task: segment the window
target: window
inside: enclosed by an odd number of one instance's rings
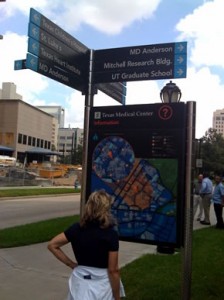
[[[27,135],[23,135],[23,144],[26,145],[27,143]]]
[[[32,137],[30,136],[28,136],[28,145],[32,145]]]
[[[40,147],[40,140],[41,139],[37,138],[37,147]]]
[[[20,132],[18,135],[18,143],[21,144],[22,144],[22,134]]]

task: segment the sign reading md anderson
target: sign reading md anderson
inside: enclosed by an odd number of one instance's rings
[[[113,49],[97,50],[94,52],[93,79],[94,83],[123,81],[154,80],[161,79],[182,78],[186,78],[187,52],[187,42],[181,42],[177,43],[158,44],[142,46],[118,48]]]

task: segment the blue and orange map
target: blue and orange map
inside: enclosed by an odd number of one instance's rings
[[[112,207],[112,211],[118,222],[118,229],[120,237],[124,239],[132,239],[154,243],[160,242],[163,243],[176,243],[176,237],[177,199],[177,187],[178,161],[175,159],[165,158],[155,158],[153,159],[136,157],[131,145],[123,137],[115,136],[109,136],[99,141],[93,152],[92,161],[91,190],[103,189],[109,193],[114,199]]]

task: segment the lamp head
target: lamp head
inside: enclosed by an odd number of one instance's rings
[[[162,102],[167,103],[172,103],[179,102],[182,94],[181,95],[181,91],[177,85],[171,81],[165,85],[162,89],[160,93],[160,97]]]

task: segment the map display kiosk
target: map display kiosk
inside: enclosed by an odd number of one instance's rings
[[[113,197],[112,211],[118,223],[118,231],[121,240],[160,245],[180,247],[183,242],[184,210],[185,180],[186,137],[187,107],[185,103],[172,103],[170,104],[155,104],[99,107],[92,107],[90,111],[87,180],[86,188],[87,196],[95,190],[103,189]]]

